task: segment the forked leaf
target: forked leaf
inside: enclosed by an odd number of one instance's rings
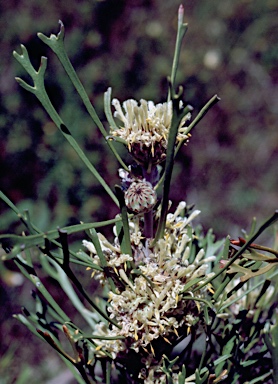
[[[209,376],[209,370],[206,368],[202,369],[200,372],[198,368],[197,368],[195,372],[196,382],[196,384],[201,384],[206,383]]]
[[[185,384],[186,374],[186,369],[184,363],[181,368],[181,370],[178,374],[178,384]]]
[[[33,80],[34,86],[30,86],[21,79],[17,78],[18,83],[36,96],[43,106],[51,118],[67,140],[76,152],[80,158],[116,204],[118,204],[117,199],[112,191],[105,181],[96,169],[89,160],[74,138],[73,137],[54,107],[50,100],[45,88],[44,80],[44,76],[46,68],[47,62],[47,58],[42,57],[41,61],[41,65],[38,71],[35,70],[31,62],[26,48],[22,44],[21,47],[22,52],[21,55],[14,51],[14,56],[18,62],[22,65]],[[53,42],[54,40],[49,39]],[[106,137],[106,131],[105,134]]]
[[[75,88],[84,104],[89,114],[96,125],[105,139],[107,144],[116,158],[123,168],[128,169],[112,144],[107,138],[107,133],[94,108],[85,89],[72,65],[66,52],[64,44],[65,30],[64,25],[61,20],[59,22],[60,26],[60,30],[57,36],[52,34],[48,37],[41,33],[38,33],[38,37],[47,45],[50,47],[57,56],[65,70]]]

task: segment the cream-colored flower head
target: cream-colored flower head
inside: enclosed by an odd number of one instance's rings
[[[107,310],[110,316],[119,326],[112,325],[109,330],[113,336],[124,336],[126,340],[97,340],[97,353],[100,355],[107,351],[115,358],[124,350],[124,344],[128,341],[129,347],[138,353],[143,351],[148,352],[153,356],[152,343],[159,338],[170,344],[178,338],[180,330],[189,332],[196,320],[202,307],[202,300],[207,294],[207,287],[198,289],[198,285],[203,283],[211,274],[208,274],[211,262],[215,261],[215,255],[206,255],[205,249],[200,249],[191,261],[193,230],[190,223],[199,213],[196,209],[187,218],[181,215],[186,205],[185,202],[181,202],[174,213],[167,215],[165,234],[163,238],[158,241],[152,249],[147,249],[141,235],[138,216],[130,219],[130,236],[134,263],[140,273],[129,280],[126,265],[132,258],[128,255],[122,254],[117,236],[111,245],[103,235],[98,234],[99,239],[102,250],[106,257],[108,265],[120,279],[122,283],[117,286],[117,291],[109,293],[109,306]],[[89,250],[93,258],[94,263],[98,265],[98,256],[92,243],[83,240],[83,245]],[[197,280],[191,287],[195,289],[194,293],[187,291],[185,299],[183,292],[185,284]],[[105,278],[102,272],[98,272],[100,280],[104,282]],[[192,296],[192,300],[188,300],[188,296]],[[97,328],[94,333],[98,332]]]
[[[123,104],[123,109],[118,99],[113,99],[112,104],[115,108],[114,116],[120,120],[124,124],[119,128],[111,131],[112,136],[118,137],[126,142],[127,147],[135,159],[142,165],[147,165],[151,162],[153,164],[157,164],[165,160],[168,141],[168,137],[173,113],[173,108],[172,101],[161,103],[155,105],[152,101],[140,100],[140,104],[136,101],[132,99],[126,100]],[[184,133],[186,129],[185,122],[191,118],[191,114],[187,113],[181,121],[177,137],[177,141],[185,141],[191,136]]]

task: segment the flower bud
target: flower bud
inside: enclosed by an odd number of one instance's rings
[[[126,205],[129,209],[135,213],[145,213],[150,211],[156,203],[157,197],[156,193],[151,184],[151,183],[144,181],[134,181],[129,187],[125,193],[125,201]]]

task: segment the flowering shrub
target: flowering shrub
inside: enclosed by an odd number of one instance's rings
[[[35,82],[32,86],[17,77],[19,84],[38,98],[61,132],[119,209],[119,214],[113,219],[96,223],[85,223],[43,233],[34,223],[27,212],[21,213],[3,192],[0,196],[18,215],[28,232],[23,235],[1,235],[3,242],[9,241],[11,245],[3,259],[12,258],[24,276],[34,283],[38,293],[35,298],[45,309],[34,313],[24,308],[23,313],[15,317],[54,348],[72,371],[79,383],[111,382],[128,383],[209,383],[278,382],[278,335],[275,297],[276,291],[272,281],[277,274],[277,250],[253,243],[257,237],[278,218],[277,210],[260,228],[253,225],[250,234],[238,240],[224,239],[216,242],[211,230],[205,235],[200,227],[193,227],[194,219],[200,212],[182,201],[172,210],[170,196],[171,180],[175,157],[182,145],[187,144],[191,135],[191,131],[219,99],[216,95],[192,119],[192,106],[183,104],[181,87],[176,91],[175,79],[182,40],[187,28],[183,21],[183,6],[179,9],[177,39],[167,101],[156,105],[151,101],[129,99],[122,104],[116,99],[111,100],[111,88],[104,95],[104,108],[110,128],[108,133],[96,113],[66,54],[63,42],[65,32],[62,22],[59,34],[47,37],[40,33],[39,38],[56,53],[90,114],[119,163],[119,182],[114,191],[90,162],[53,106],[44,87],[44,77],[47,59],[43,57],[38,71],[34,70],[24,45],[21,54],[15,52],[14,56]],[[70,319],[48,291],[37,274],[37,262],[46,273],[57,281],[86,322],[84,329]],[[98,296],[88,292],[90,288],[83,285],[74,269],[76,265],[82,266],[102,288]],[[76,253],[69,244],[69,234],[86,231],[86,237]],[[133,163],[127,165],[115,149],[114,140],[125,145],[133,159]],[[61,341],[61,331],[65,334],[73,350],[72,355],[67,352]],[[108,240],[98,228],[111,226],[111,234]],[[81,295],[86,305],[77,296],[75,290]]]

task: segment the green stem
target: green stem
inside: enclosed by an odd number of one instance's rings
[[[167,148],[165,170],[165,176],[163,188],[163,193],[161,205],[161,213],[159,221],[157,230],[153,244],[164,236],[164,232],[165,228],[168,209],[171,180],[174,163],[174,159],[176,139],[178,133],[178,129],[181,121],[184,116],[191,110],[192,106],[188,106],[181,110],[179,106],[181,97],[182,90],[180,90],[180,93],[172,96],[173,108],[173,113],[171,125],[168,138],[168,143]],[[171,83],[170,85],[172,90]]]
[[[173,113],[171,125],[169,133],[166,157],[165,174],[164,179],[163,194],[161,206],[161,213],[154,241],[152,245],[157,241],[164,236],[164,232],[165,228],[168,209],[170,186],[174,162],[176,139],[180,122],[183,117],[189,110],[189,106],[182,111],[180,110],[179,105],[181,98],[181,88],[178,95],[174,94],[173,90],[175,89],[175,82],[182,42],[188,26],[183,21],[184,13],[184,9],[182,5],[180,5],[178,13],[178,24],[176,42],[171,75],[169,84],[168,101],[172,100],[173,106]]]
[[[44,244],[46,238],[50,241],[57,246],[61,248],[61,244],[54,240],[59,237],[59,229],[46,232],[43,232],[21,213],[18,209],[6,195],[0,190],[0,197],[15,213],[20,219],[23,223],[28,229],[32,233],[36,232],[37,234],[32,235],[28,236],[21,236],[9,234],[0,235],[0,239],[5,239],[12,240],[20,246],[14,249],[7,255],[1,257],[6,260],[14,257],[19,252],[22,247],[26,250],[27,249],[34,246],[39,246]],[[96,223],[92,223],[80,224],[61,228],[68,234],[72,234],[80,231],[84,231],[88,230],[92,228],[97,228],[117,223],[117,222],[121,221],[121,217],[105,221]],[[102,270],[97,265],[92,263],[88,257],[89,266],[95,269]],[[70,254],[76,257],[78,257],[74,252],[70,251]],[[57,256],[58,259],[61,256]]]
[[[191,123],[183,133],[188,134],[200,121],[206,114],[209,110],[212,107],[221,99],[216,95],[214,95],[203,107]],[[163,182],[165,178],[165,170],[157,184],[156,183],[155,189],[158,189]],[[176,157],[178,152],[184,143],[185,140],[181,140],[183,141],[179,141],[178,145],[176,147],[174,156]]]
[[[187,134],[199,123],[209,110],[212,107],[219,101],[220,101],[220,97],[219,99],[218,95],[214,95],[203,107],[191,123],[183,133],[183,134]],[[178,152],[182,145],[183,145],[184,141],[180,141],[176,148],[175,155],[176,156]]]
[[[111,96],[112,90],[113,89],[109,88],[108,89],[104,94],[104,109],[107,120],[112,130],[118,129],[118,128],[114,120],[111,110]],[[129,169],[123,161],[116,151],[114,147],[111,143],[111,141],[117,141],[121,142],[121,140],[123,144],[127,144],[124,140],[110,136],[106,136],[106,139],[108,144],[119,162],[123,168],[124,169],[129,172]]]
[[[150,211],[144,214],[144,235],[146,239],[152,239],[153,237],[154,230],[153,225],[153,217],[154,213],[152,208]],[[155,173],[156,167],[156,166],[149,165],[151,166],[146,170],[147,169],[143,169],[143,175],[145,179],[153,185],[154,171]]]
[[[112,361],[108,360],[106,362],[106,384],[110,384],[111,382],[111,362]]]
[[[98,256],[100,260],[101,267],[103,268],[104,272],[108,278],[108,281],[110,286],[113,293],[116,293],[116,288],[113,280],[111,276],[109,276],[109,270],[107,262],[103,252],[101,248],[100,242],[96,231],[95,229],[91,229],[90,233],[91,235],[92,241],[94,245]]]
[[[183,5],[180,5],[178,13],[178,24],[176,41],[174,55],[172,67],[171,75],[170,79],[174,89],[175,89],[175,83],[178,65],[181,49],[182,42],[185,34],[188,28],[188,24],[187,24],[183,22],[184,14],[184,9]],[[171,92],[169,88],[168,99],[169,102],[171,98]]]
[[[116,322],[112,319],[110,319],[108,315],[100,308],[98,306],[92,299],[83,286],[77,278],[71,269],[68,263],[66,262],[65,262],[62,264],[59,263],[59,265],[64,271],[68,277],[72,282],[76,288],[79,292],[95,310],[97,312],[106,320],[114,325],[119,328],[120,328]],[[52,254],[49,249],[49,243],[48,245],[46,241],[46,245],[44,249],[41,249],[42,252],[53,260],[57,262]]]
[[[120,186],[116,185],[115,187],[121,211],[122,227],[123,232],[122,241],[120,240],[121,251],[126,254],[132,256],[132,250],[130,238],[129,223],[127,209],[124,198],[124,195],[122,190]]]
[[[26,260],[24,260],[19,254],[14,260],[15,263],[20,270],[22,274],[36,286],[38,290],[44,297],[51,307],[53,308],[63,321],[63,322],[67,322],[71,321],[70,319],[56,302],[53,298],[49,293],[39,278],[36,274],[36,272],[33,266],[33,264],[29,264],[32,262],[30,260],[28,264],[27,264]]]

